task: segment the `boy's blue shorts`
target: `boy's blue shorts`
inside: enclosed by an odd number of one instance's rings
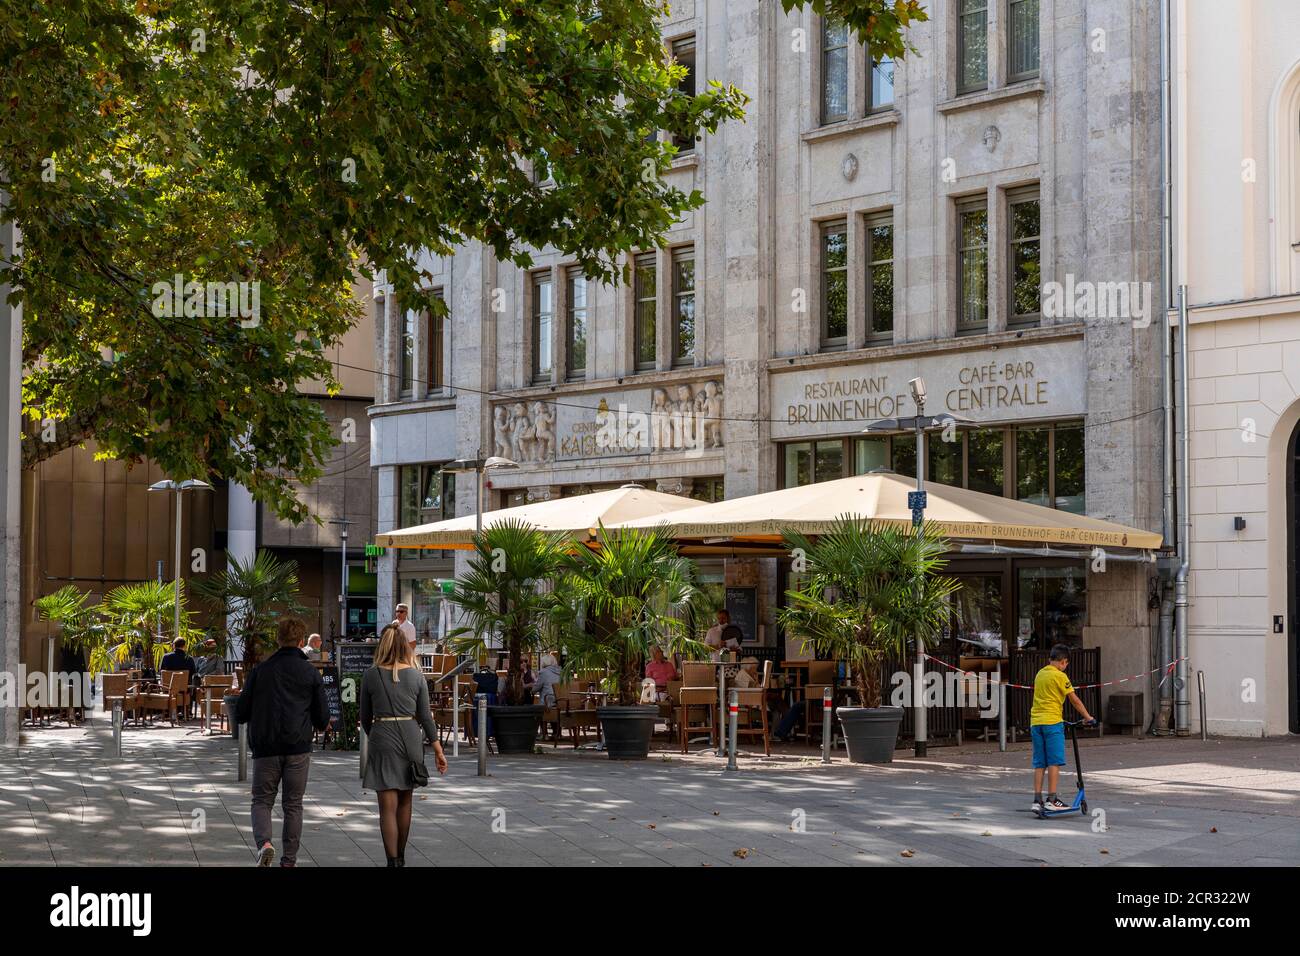
[[[1033,768],[1037,769],[1065,765],[1065,745],[1064,722],[1046,725],[1031,725],[1031,735],[1033,750]]]

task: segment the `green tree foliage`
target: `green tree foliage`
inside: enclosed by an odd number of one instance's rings
[[[845,661],[865,707],[881,706],[880,662],[888,657],[901,658],[918,639],[927,647],[938,637],[950,611],[948,599],[958,586],[955,579],[938,574],[946,564],[947,541],[924,524],[920,534],[890,526],[874,527],[868,520],[846,516],[829,532],[811,540],[798,533],[785,534],[786,546],[806,562],[806,569],[795,589],[787,591],[788,605],[777,612],[782,627],[824,656]]]
[[[194,581],[194,591],[209,603],[214,613],[221,616],[224,623],[214,635],[223,651],[231,640],[242,649],[242,658],[247,669],[258,662],[264,653],[274,651],[279,621],[285,615],[302,613],[305,609],[297,602],[299,583],[297,562],[280,560],[272,552],[262,549],[246,564],[232,557],[225,571]]]

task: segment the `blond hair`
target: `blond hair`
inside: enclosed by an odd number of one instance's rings
[[[400,665],[414,665],[414,654],[398,626],[390,624],[383,629],[374,659],[374,666],[391,668],[393,682],[397,682]]]

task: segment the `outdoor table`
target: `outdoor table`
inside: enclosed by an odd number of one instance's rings
[[[718,743],[715,751],[716,755],[722,756],[727,750],[726,721],[727,706],[726,701],[726,667],[731,666],[739,666],[739,661],[730,661],[720,659],[706,662],[702,661],[691,663],[706,663],[719,668],[717,681],[719,694],[718,703],[718,721],[717,725]]]
[[[574,696],[580,696],[592,700],[598,707],[602,701],[608,698],[609,693],[602,691],[581,691],[577,692],[572,692]],[[599,732],[599,741],[591,748],[598,752],[603,752],[606,746],[603,731],[603,727],[597,717]]]

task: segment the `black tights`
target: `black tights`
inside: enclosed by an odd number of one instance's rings
[[[380,819],[381,834],[386,856],[390,858],[403,857],[409,834],[411,822],[413,790],[377,790]]]

